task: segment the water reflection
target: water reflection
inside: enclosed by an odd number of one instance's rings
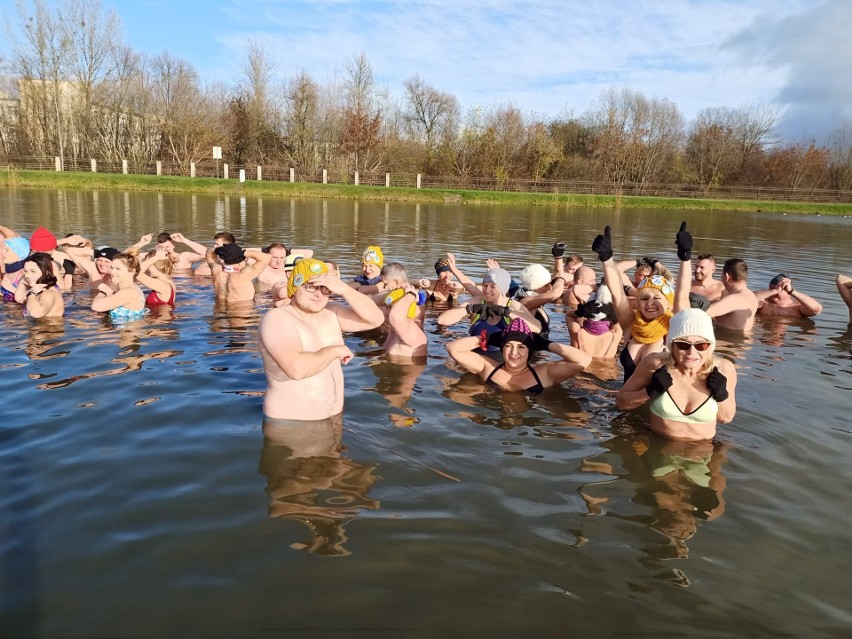
[[[68,355],[70,351],[64,340],[65,336],[65,317],[55,317],[53,318],[43,318],[30,324],[27,337],[26,354],[32,360],[47,360]]]
[[[405,361],[401,362],[377,360],[367,365],[378,380],[372,390],[380,394],[386,399],[393,410],[388,415],[390,422],[399,427],[410,427],[420,421],[409,404],[416,382],[426,367],[424,357],[422,362]]]
[[[341,456],[342,417],[338,416],[327,420],[312,422],[263,422],[264,441],[259,464],[259,473],[267,478],[266,491],[270,498],[268,513],[270,518],[292,519],[304,523],[310,531],[310,538],[304,542],[293,544],[293,548],[328,556],[341,556],[351,554],[345,547],[347,539],[345,525],[363,510],[378,510],[380,501],[368,498],[368,493],[378,479],[374,474],[376,465],[363,464]]]
[[[721,443],[707,442],[680,442],[665,440],[648,432],[616,437],[601,444],[608,452],[583,460],[582,471],[605,475],[611,478],[587,484],[579,490],[590,514],[608,516],[648,526],[666,537],[661,543],[644,547],[645,557],[641,563],[651,570],[657,570],[659,560],[688,558],[689,552],[687,543],[697,532],[702,521],[713,521],[725,512],[723,493],[727,482],[721,470],[727,459],[727,446]],[[670,579],[678,586],[690,586],[689,579],[681,569],[662,572],[663,578]],[[623,503],[623,481],[630,483],[630,503]]]

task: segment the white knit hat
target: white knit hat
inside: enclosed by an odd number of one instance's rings
[[[669,345],[675,340],[687,337],[698,337],[709,342],[715,347],[716,341],[712,321],[709,315],[705,312],[699,309],[690,308],[680,311],[671,317],[669,325],[669,332],[667,338]]]
[[[546,285],[551,281],[551,276],[547,269],[540,264],[531,264],[523,269],[520,274],[520,279],[524,289],[528,291],[533,291]]]

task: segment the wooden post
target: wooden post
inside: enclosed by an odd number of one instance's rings
[[[246,178],[245,177],[245,169],[240,169],[239,172],[239,181],[240,183],[244,183]]]
[[[289,170],[289,181],[292,183],[296,182],[295,181],[295,170],[292,166]]]
[[[390,187],[390,173],[386,173],[385,176],[385,185],[386,187]]]
[[[128,162],[125,158],[122,161],[122,173],[126,175],[128,174]]]
[[[257,181],[262,181],[262,167],[263,166],[259,165],[257,167]]]
[[[354,173],[354,183],[356,186],[359,185],[359,172],[356,170]]]
[[[229,180],[229,167],[228,163],[223,163],[223,179],[227,180],[228,178]]]
[[[157,162],[156,160],[156,175],[161,177],[162,173],[162,162],[158,160]]]
[[[190,167],[190,177],[195,179],[196,175],[196,164],[193,162],[191,162]]]
[[[90,161],[91,168],[91,172],[97,172],[97,163],[96,159],[92,158]]]
[[[55,156],[54,161],[55,159],[55,171],[60,172],[62,171],[62,166],[61,161],[59,156]]]
[[[419,189],[421,188],[421,174],[417,174],[416,177],[416,188]]]
[[[328,181],[328,173],[327,169],[323,169],[322,172],[322,183],[327,185]]]

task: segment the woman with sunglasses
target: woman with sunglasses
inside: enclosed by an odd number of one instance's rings
[[[668,350],[649,355],[640,362],[634,374],[616,394],[616,406],[621,409],[634,409],[649,401],[651,430],[666,438],[683,441],[700,441],[712,439],[716,434],[717,423],[729,423],[736,413],[735,391],[737,376],[735,368],[728,360],[714,357],[715,337],[711,318],[704,311],[697,309],[686,309],[675,314],[669,322]]]

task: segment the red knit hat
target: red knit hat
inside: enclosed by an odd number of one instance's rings
[[[40,226],[35,230],[30,239],[30,243],[31,251],[36,252],[48,252],[57,248],[57,241],[54,235],[44,227]]]

